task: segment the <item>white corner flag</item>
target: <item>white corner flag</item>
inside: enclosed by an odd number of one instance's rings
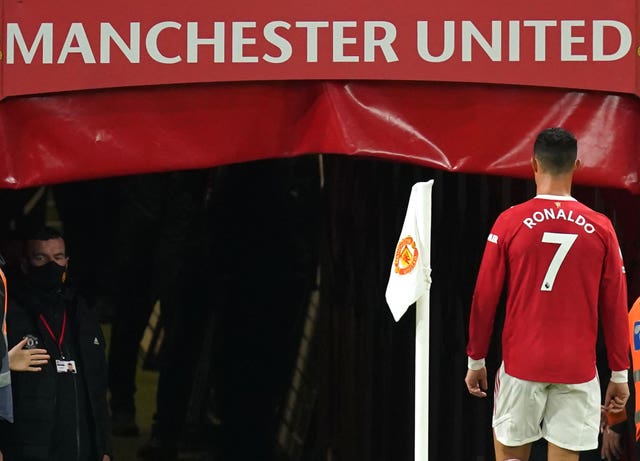
[[[412,188],[402,230],[396,247],[386,292],[386,299],[395,320],[398,321],[412,304],[416,302],[420,297],[428,293],[430,282],[430,258],[429,249],[431,233],[431,192],[434,180],[416,183]]]
[[[429,181],[416,183],[412,188],[402,230],[396,247],[386,292],[386,299],[395,320],[399,320],[413,303],[416,303],[415,373],[415,450],[414,461],[428,461],[429,407],[429,292],[431,283],[430,272],[431,212],[431,200],[433,180]]]

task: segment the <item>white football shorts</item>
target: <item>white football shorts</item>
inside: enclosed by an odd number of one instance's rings
[[[494,404],[493,427],[497,440],[505,446],[521,446],[542,438],[561,448],[574,451],[583,451],[597,448],[600,422],[600,402],[601,396],[598,376],[589,382],[577,384],[564,384],[542,383],[522,380],[506,374],[503,363],[496,377],[494,393]]]

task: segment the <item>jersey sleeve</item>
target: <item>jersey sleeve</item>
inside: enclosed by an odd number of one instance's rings
[[[467,346],[467,355],[474,360],[486,358],[491,338],[496,310],[502,291],[506,272],[504,220],[498,218],[491,231],[487,240],[477,278],[472,301],[469,329],[469,340]]]
[[[627,304],[627,293],[626,278],[622,256],[616,235],[612,225],[608,222],[607,247],[607,252],[604,263],[600,285],[599,296],[599,312],[603,330],[608,361],[610,369],[616,371],[629,369],[629,344],[627,334],[628,323]]]

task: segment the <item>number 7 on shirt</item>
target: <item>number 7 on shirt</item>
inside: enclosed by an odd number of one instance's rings
[[[552,291],[555,280],[559,270],[563,262],[571,247],[577,238],[578,234],[555,233],[549,232],[544,232],[542,239],[542,243],[551,243],[559,245],[557,250],[549,265],[540,289],[542,291]]]

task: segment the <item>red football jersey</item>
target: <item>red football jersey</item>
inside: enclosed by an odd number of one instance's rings
[[[595,346],[598,332],[598,318],[602,323],[609,366],[614,371],[624,370],[629,368],[627,328],[627,295],[623,261],[614,229],[609,219],[570,197],[539,195],[533,199],[504,211],[495,222],[485,248],[473,296],[467,353],[473,360],[486,357],[492,332],[496,309],[505,282],[507,293],[505,323],[502,335],[502,350],[506,373],[518,378],[532,381],[555,383],[580,383],[594,379],[596,372]]]

